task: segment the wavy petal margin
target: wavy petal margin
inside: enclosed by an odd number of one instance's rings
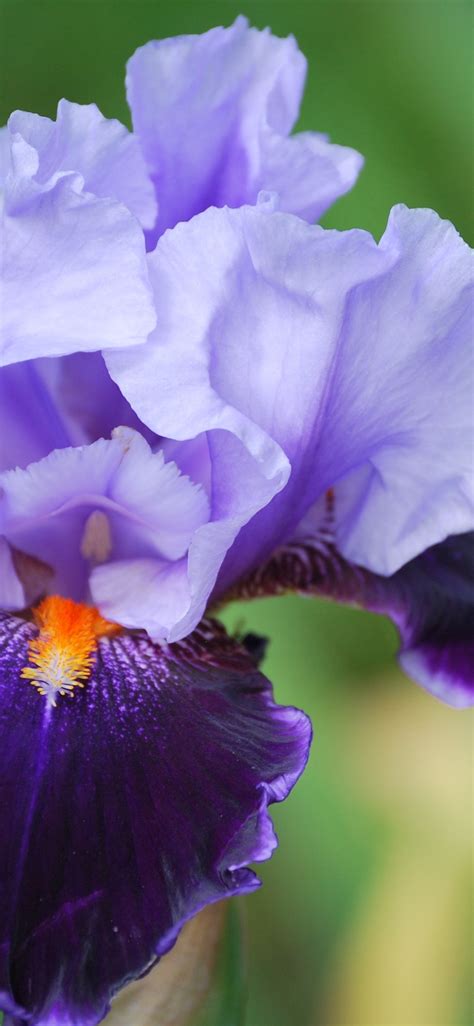
[[[182,643],[160,649],[141,634],[101,638],[92,675],[74,697],[63,696],[53,708],[20,676],[36,627],[19,617],[3,614],[0,623],[0,777],[2,784],[0,843],[0,1005],[16,1025],[25,1022],[32,1026],[95,1026],[107,1012],[111,999],[123,985],[147,971],[173,944],[183,924],[201,908],[223,898],[252,891],[260,884],[247,863],[269,858],[277,842],[267,810],[269,803],[284,800],[306,764],[312,730],[303,712],[274,705],[270,683],[256,670],[254,659],[215,623],[208,621]]]

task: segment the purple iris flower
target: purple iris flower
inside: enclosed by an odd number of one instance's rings
[[[103,118],[96,108],[60,102],[56,120],[16,112],[1,135],[2,229],[0,419],[1,434],[0,563],[1,760],[5,821],[0,848],[0,1002],[9,1022],[51,1026],[91,1026],[102,1019],[115,992],[129,980],[146,971],[173,943],[182,924],[206,903],[253,890],[259,882],[247,864],[267,858],[277,844],[266,806],[285,797],[306,764],[311,728],[303,713],[274,705],[270,685],[257,670],[254,645],[238,644],[211,621],[200,622],[226,552],[241,528],[271,497],[256,474],[255,488],[241,494],[230,481],[220,496],[212,487],[205,438],[177,445],[143,424],[108,374],[101,352],[143,345],[157,318],[148,276],[144,232],[154,228],[157,204],[138,136]],[[183,65],[201,76],[204,44],[209,81],[196,91],[202,102],[190,118],[197,148],[182,164],[180,189],[173,195],[177,171],[170,126],[176,124],[176,106],[188,107],[189,73],[181,100],[175,96],[164,135],[157,125],[154,139],[164,166],[164,144],[170,142],[170,183],[159,175],[160,216],[170,222],[213,203],[255,200],[261,186],[283,189],[286,166],[291,204],[311,218],[353,183],[361,158],[316,136],[285,139],[297,112],[305,64],[294,43],[249,30],[241,19],[235,26],[185,43],[197,56]],[[122,602],[120,622],[99,615],[116,597]],[[179,53],[184,41],[177,41],[177,64],[170,76],[179,83]],[[200,159],[200,184],[190,174]],[[175,43],[164,44],[166,65]],[[177,211],[181,190],[186,210]]]
[[[293,40],[278,40],[238,19],[232,28],[147,45],[129,63],[128,85],[135,135],[91,108],[61,102],[56,121],[17,112],[0,138],[3,200],[0,349],[0,769],[4,820],[0,834],[0,1006],[14,1026],[96,1026],[120,987],[145,972],[171,947],[183,923],[206,904],[259,886],[248,863],[268,858],[277,843],[266,807],[285,798],[307,762],[311,728],[303,712],[274,705],[270,684],[257,669],[258,644],[232,639],[206,614],[226,596],[272,594],[291,589],[357,602],[393,616],[401,633],[404,665],[423,685],[455,704],[466,704],[473,692],[469,669],[473,506],[469,440],[469,252],[452,227],[431,212],[395,208],[380,244],[363,232],[328,232],[308,224],[355,181],[361,158],[310,133],[287,137],[296,117],[306,68]]]

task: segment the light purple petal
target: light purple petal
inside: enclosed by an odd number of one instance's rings
[[[56,575],[49,583],[49,590],[81,600],[87,597],[91,574],[98,565],[107,564],[103,571],[106,580],[109,563],[132,560],[156,562],[163,570],[156,587],[155,623],[168,600],[169,612],[161,625],[162,634],[175,624],[173,618],[176,603],[172,589],[181,587],[181,560],[186,556],[195,531],[208,520],[208,500],[205,492],[180,475],[174,463],[165,463],[162,453],[152,454],[145,440],[132,430],[120,429],[112,440],[100,440],[90,446],[58,450],[24,470],[8,471],[1,475],[0,530],[12,545],[52,566]],[[126,585],[106,595],[108,616],[134,627],[145,627],[135,606],[132,579],[129,590]],[[4,605],[13,606],[14,594]]]
[[[39,165],[35,177],[36,183],[45,185],[56,172],[79,172],[84,180],[84,190],[98,197],[115,199],[124,204],[137,218],[144,228],[152,228],[156,219],[157,207],[153,186],[148,176],[138,140],[118,121],[104,118],[95,104],[81,105],[62,99],[58,104],[56,121],[18,110],[9,119],[8,127],[11,137],[17,133],[38,153]]]
[[[150,236],[153,241],[163,230],[211,206],[236,206],[255,201],[260,190],[279,191],[284,208],[313,220],[320,216],[333,200],[353,186],[363,159],[350,149],[331,145],[325,138],[307,133],[294,139],[287,138],[297,118],[306,74],[306,62],[293,37],[282,39],[249,27],[246,19],[240,16],[230,28],[216,28],[201,35],[191,35],[150,42],[136,52],[128,63],[127,90],[134,126],[155,184],[160,209],[157,230]]]
[[[6,367],[0,368],[0,471],[18,466],[25,466],[29,463],[41,458],[53,449],[70,444],[70,437],[63,418],[41,375],[40,361],[26,361],[19,364],[12,364]]]
[[[390,262],[366,233],[326,233],[286,214],[270,213],[266,203],[237,210],[211,210],[163,235],[149,260],[150,274],[161,316],[159,327],[140,351],[140,360],[130,351],[105,356],[110,371],[142,420],[159,434],[184,440],[206,431],[211,452],[213,502],[224,507],[230,496],[248,511],[243,523],[260,507],[255,500],[261,490],[260,508],[267,504],[286,485],[292,460],[292,481],[306,456],[332,364],[346,293],[363,278],[380,273]],[[255,535],[255,559],[261,556],[262,537],[269,552],[281,539],[281,514]],[[289,529],[297,524],[305,508],[289,486],[281,493]],[[154,399],[159,387],[160,403]]]
[[[353,472],[338,486],[338,541],[347,558],[387,575],[449,535],[468,531],[474,527],[474,490],[472,432],[472,399],[474,394],[473,339],[473,254],[450,223],[442,220],[431,210],[412,210],[395,206],[379,246],[385,252],[398,254],[392,270],[379,281],[361,287],[348,303],[345,328],[341,335],[338,369],[326,415],[333,428],[332,442],[337,448],[351,432],[364,432],[367,456],[361,468],[353,458]]]
[[[139,628],[146,630],[150,637],[157,639],[170,639],[176,624],[180,624],[188,612],[190,604],[189,582],[187,570],[187,559],[171,562],[151,557],[123,559],[94,568],[90,582],[92,599],[104,616],[130,629]]]
[[[288,138],[282,137],[269,129],[261,135],[262,163],[260,186],[262,190],[274,191],[278,196],[280,209],[297,215],[310,222],[316,222],[335,201],[352,188],[363,165],[363,158],[355,151],[349,148],[330,143],[326,137],[317,132],[302,132]],[[246,197],[249,201],[255,197],[255,193]]]
[[[150,442],[156,444],[157,439],[139,420],[117,386],[110,377],[101,353],[75,353],[56,359],[43,359],[34,362],[68,430],[69,444],[73,445],[88,444],[100,438],[109,438],[116,427],[124,425],[140,432]]]
[[[2,313],[0,328],[0,365],[34,358],[134,344],[145,340],[156,319],[150,295],[146,268],[143,233],[134,216],[117,201],[95,197],[84,189],[84,180],[81,174],[48,167],[49,178],[43,177],[41,154],[17,132],[11,135],[11,168],[5,183],[1,248],[0,301]],[[27,115],[26,122],[36,123],[36,115]]]
[[[128,626],[145,628],[152,638],[176,641],[191,632],[206,609],[225,555],[242,526],[271,496],[272,483],[262,475],[245,449],[233,436],[217,431],[209,443],[209,458],[212,468],[213,482],[210,490],[211,512],[209,521],[197,526],[191,538],[187,557],[172,564],[153,558],[135,558],[136,548],[127,560],[123,549],[121,562],[109,562],[94,569],[90,582],[93,597],[105,616]],[[190,467],[203,471],[202,453],[196,459],[190,459]],[[173,454],[180,464],[180,446],[176,446]],[[205,471],[202,480],[205,485]]]
[[[109,438],[117,426],[124,425],[138,431],[156,448],[160,441],[138,418],[108,373],[101,353],[75,353],[64,357],[30,360],[0,368],[0,470],[24,467],[48,455],[53,449],[88,444],[100,438]]]
[[[6,177],[10,170],[11,163],[10,160],[10,140],[9,131],[7,126],[2,126],[0,129],[0,189],[3,190]]]
[[[386,575],[447,535],[467,530],[473,523],[470,433],[472,384],[469,336],[471,313],[467,291],[471,276],[470,252],[452,227],[431,212],[395,208],[380,245],[363,231],[333,232],[310,226],[263,203],[254,209],[210,210],[165,234],[148,260],[160,317],[159,326],[137,355],[132,350],[107,355],[108,367],[139,416],[157,433],[183,439],[208,431],[210,451],[216,448],[222,457],[219,466],[211,451],[214,493],[236,486],[242,495],[253,495],[245,466],[224,451],[238,439],[253,458],[254,467],[273,487],[273,501],[239,535],[220,578],[220,588],[228,587],[246,569],[257,564],[281,542],[290,539],[312,504],[335,484],[338,496],[338,542],[344,555]]]

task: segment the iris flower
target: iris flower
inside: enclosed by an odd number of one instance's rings
[[[472,596],[468,575],[474,508],[470,470],[469,251],[452,227],[431,212],[394,208],[380,244],[364,232],[330,232],[309,224],[356,179],[360,157],[310,133],[286,137],[296,118],[305,63],[293,40],[277,40],[238,21],[229,29],[147,45],[129,63],[128,84],[135,135],[91,108],[61,102],[56,121],[16,112],[1,136],[3,191],[0,452],[0,771],[3,818],[0,845],[0,1003],[11,1026],[96,1026],[121,986],[143,974],[172,946],[183,923],[208,903],[255,889],[259,882],[248,863],[268,858],[277,843],[266,807],[285,798],[305,766],[310,740],[309,720],[298,709],[275,705],[270,684],[257,668],[262,646],[251,637],[231,639],[209,614],[225,599],[298,590],[358,603],[393,616],[401,634],[403,667],[434,693],[459,706],[469,702]]]

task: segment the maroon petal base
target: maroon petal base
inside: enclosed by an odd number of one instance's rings
[[[356,604],[391,617],[398,629],[401,643],[399,658],[402,666],[407,673],[433,694],[454,706],[464,707],[474,703],[474,534],[470,533],[451,537],[426,551],[390,577],[379,576],[346,561],[337,550],[329,532],[322,532],[320,537],[304,539],[281,548],[261,567],[238,585],[231,597],[247,598],[296,591],[305,594],[323,595],[344,603]]]

